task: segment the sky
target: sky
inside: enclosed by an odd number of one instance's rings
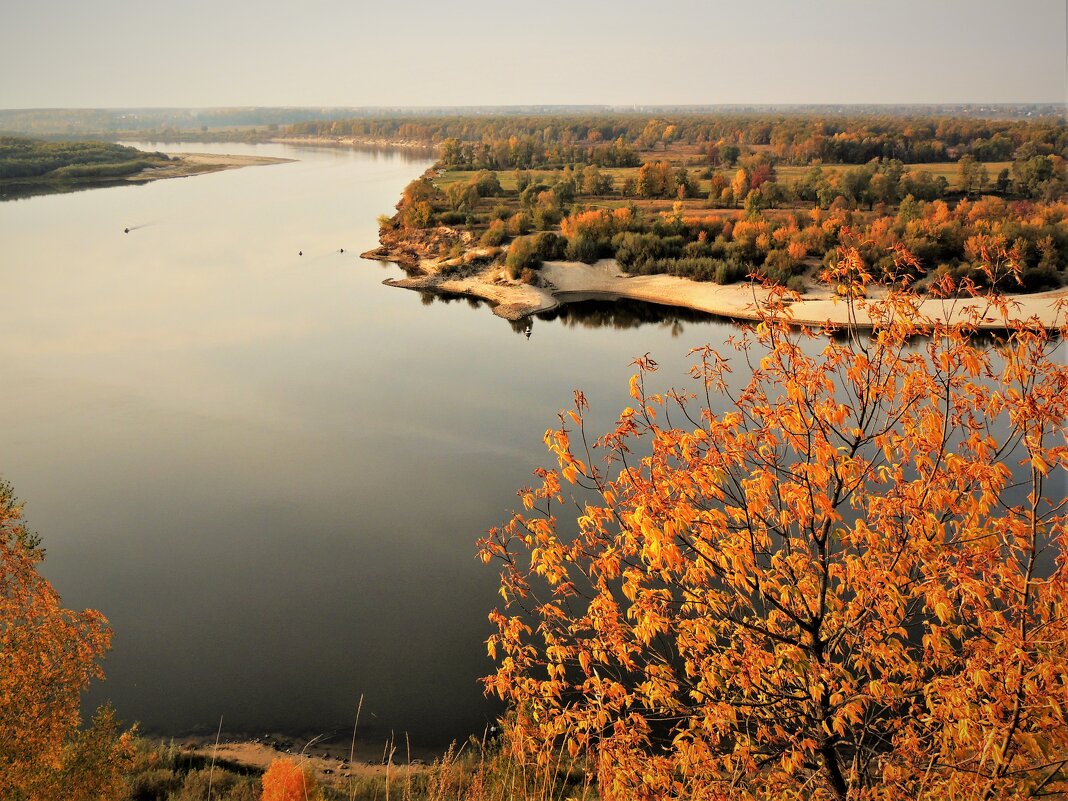
[[[1,0],[0,15],[0,108],[91,107],[340,106],[423,106],[569,104],[929,103],[1066,102],[1066,0],[759,0],[729,2],[681,0],[437,0],[284,0]]]

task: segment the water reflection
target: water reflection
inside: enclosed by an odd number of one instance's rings
[[[44,195],[79,193],[96,189],[143,186],[144,182],[115,179],[80,183],[52,183],[30,182],[26,183],[8,182],[0,182],[0,202],[22,200]]]
[[[534,321],[557,322],[568,328],[631,330],[647,327],[660,328],[676,339],[687,332],[687,324],[706,325],[710,323],[730,323],[720,316],[692,309],[600,294],[569,293],[560,296],[561,305],[554,309],[525,318],[508,322],[513,331],[529,338],[533,333]],[[438,291],[419,291],[421,303],[425,307],[438,303],[445,305],[460,303],[472,308],[488,310],[492,304],[488,301],[464,295]]]
[[[656,326],[669,332],[672,338],[677,338],[686,332],[686,323],[706,324],[724,320],[719,316],[683,307],[672,306],[625,298],[618,298],[601,295],[581,295],[574,294],[561,296],[563,304],[555,309],[537,315],[538,320],[557,321],[570,328],[612,328],[618,330],[636,329],[645,326]]]

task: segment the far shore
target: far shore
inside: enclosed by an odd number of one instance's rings
[[[465,275],[451,276],[433,261],[422,261],[417,269],[424,274],[383,281],[387,285],[415,290],[441,292],[477,298],[492,303],[494,314],[512,321],[557,308],[576,298],[624,298],[690,309],[746,322],[760,319],[759,309],[771,294],[764,286],[746,282],[728,285],[700,282],[669,275],[627,275],[613,259],[603,259],[591,265],[579,262],[546,261],[539,271],[540,287],[509,280],[502,266],[494,265]],[[815,287],[789,304],[790,321],[796,324],[814,326],[851,324],[866,328],[874,327],[862,304],[855,304],[851,321],[849,305],[827,287]],[[1007,296],[1011,318],[1058,330],[1068,322],[1068,287],[1051,291]],[[927,299],[920,304],[920,315],[931,321],[961,322],[975,309],[981,318],[980,328],[995,330],[1005,329],[1005,321],[979,298]],[[382,248],[363,254],[365,258],[395,261],[388,249]],[[874,288],[873,298],[885,290]]]
[[[273,136],[268,140],[273,143],[280,143],[302,145],[335,146],[346,146],[384,148],[397,148],[419,150],[436,151],[436,145],[425,141],[383,138],[342,136],[292,136]]]

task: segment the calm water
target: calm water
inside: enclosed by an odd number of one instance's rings
[[[12,482],[49,553],[44,569],[70,606],[102,609],[116,630],[105,683],[96,687],[92,700],[112,699],[123,718],[157,732],[212,731],[223,714],[227,731],[320,731],[350,726],[357,699],[365,695],[361,727],[365,732],[408,731],[417,745],[434,745],[481,730],[497,710],[484,699],[475,678],[491,670],[483,645],[496,589],[495,573],[475,559],[475,539],[505,518],[534,467],[547,462],[541,438],[577,387],[586,391],[602,429],[625,404],[630,360],[649,351],[662,365],[663,386],[684,383],[688,347],[722,339],[733,329],[722,323],[647,307],[587,303],[535,321],[529,340],[479,304],[438,299],[380,285],[399,270],[357,258],[376,243],[376,214],[390,211],[404,185],[430,163],[409,154],[225,144],[158,147],[299,158],[295,163],[0,203],[0,311],[6,324],[0,347],[6,377],[0,399],[0,475]]]

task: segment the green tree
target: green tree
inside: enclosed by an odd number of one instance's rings
[[[988,177],[986,167],[969,154],[960,158],[958,162],[958,173],[961,189],[966,194],[977,194],[981,192],[987,183]]]

